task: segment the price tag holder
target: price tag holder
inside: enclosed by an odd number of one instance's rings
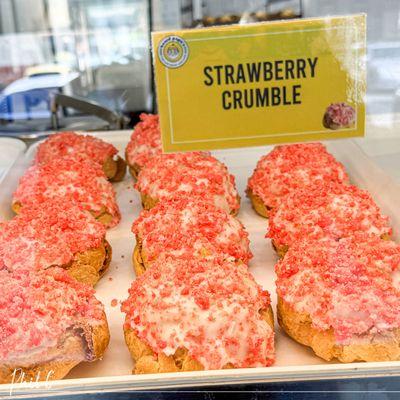
[[[163,146],[164,152],[230,148],[290,142],[297,142],[363,136],[365,129],[365,98],[366,16],[361,14],[348,16],[217,27],[167,32],[156,32],[152,34],[154,67]]]

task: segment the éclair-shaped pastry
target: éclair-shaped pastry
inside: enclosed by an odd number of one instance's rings
[[[283,259],[276,265],[278,304],[278,321],[286,333],[301,344],[311,347],[318,356],[328,361],[336,358],[342,362],[365,361],[381,361],[400,360],[400,294],[397,275],[400,267],[400,246],[391,241],[385,241],[374,235],[357,234],[352,238],[337,240],[331,238],[302,240],[294,244]]]
[[[187,152],[183,153],[161,154],[151,158],[140,172],[135,187],[141,194],[143,207],[147,209],[154,207],[157,202],[176,197],[184,197],[197,198],[211,200],[216,206],[221,208],[232,214],[237,214],[240,204],[240,199],[236,190],[234,177],[229,172],[226,166],[208,153],[202,152]]]
[[[125,158],[129,168],[130,173],[136,178],[141,169],[142,169],[150,158],[155,155],[161,154],[162,150],[161,141],[161,137],[159,125],[159,119],[158,115],[148,114],[142,113],[140,116],[140,122],[136,124],[125,152]]]
[[[74,367],[84,361],[94,361],[102,358],[109,341],[109,332],[106,317],[101,303],[95,298],[93,289],[89,286],[78,282],[69,276],[63,269],[54,268],[47,271],[28,271],[18,270],[11,273],[4,270],[0,272],[0,383],[18,382],[19,377],[24,373],[24,381],[49,380],[61,379]]]
[[[273,245],[280,257],[297,241],[306,237],[320,238],[327,236],[337,239],[350,237],[359,232],[363,232],[376,235],[382,238],[388,239],[392,232],[387,216],[382,215],[381,211],[368,192],[351,185],[331,184],[327,185],[301,189],[286,196],[281,202],[279,206],[271,210],[267,237],[271,238]]]
[[[11,271],[19,269],[34,270],[47,270],[54,267],[62,267],[70,275],[78,281],[93,285],[100,279],[109,266],[112,254],[111,247],[106,240],[106,230],[103,224],[95,219],[88,211],[82,210],[79,206],[62,202],[47,201],[43,203],[34,205],[27,210],[23,208],[21,214],[8,221],[0,222],[0,269]]]
[[[245,265],[232,262],[222,258],[172,257],[159,257],[149,270],[134,281],[129,292],[129,297],[122,305],[122,311],[127,314],[124,326],[125,339],[135,364],[134,374],[146,373],[169,372],[269,366],[275,359],[273,319],[269,295],[257,284]]]
[[[247,193],[256,212],[264,217],[268,217],[270,210],[278,206],[284,196],[301,188],[306,188],[312,185],[324,185],[327,183],[348,183],[348,177],[342,164],[337,161],[326,149],[324,145],[320,143],[304,143],[297,144],[277,146],[269,153],[261,158],[248,182]]]
[[[88,159],[75,156],[71,157],[57,158],[45,164],[39,164],[31,166],[20,180],[19,186],[14,194],[12,208],[18,214],[21,208],[35,206],[49,200],[57,202],[75,203],[79,204],[107,227],[112,227],[118,224],[120,218],[120,214],[112,184],[108,182],[100,165]]]
[[[184,253],[193,255],[204,256],[212,254],[218,254],[233,258],[233,260],[240,261],[247,263],[252,256],[249,247],[248,234],[240,221],[233,216],[209,202],[203,200],[186,198],[177,198],[160,202],[150,210],[143,210],[131,228],[136,237],[136,244],[133,256],[133,262],[136,275],[142,274],[156,258],[163,254],[180,255]]]
[[[93,136],[80,134],[73,132],[62,132],[51,135],[39,145],[35,160],[36,163],[46,163],[55,159],[67,156],[74,155],[90,159],[95,162],[101,165],[105,174],[110,181],[116,182],[122,180],[125,175],[126,169],[125,161],[117,155],[118,151],[112,144],[106,142],[99,138]]]

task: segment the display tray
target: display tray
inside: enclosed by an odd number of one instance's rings
[[[400,362],[360,363],[345,364],[334,362],[329,363],[319,358],[308,348],[298,344],[283,333],[275,322],[276,342],[276,363],[270,368],[238,369],[143,375],[130,375],[134,365],[124,341],[122,326],[124,319],[119,302],[126,298],[131,282],[136,279],[130,258],[136,241],[130,229],[141,210],[140,195],[133,189],[134,179],[128,174],[123,182],[115,184],[117,198],[122,214],[121,224],[107,232],[107,237],[113,249],[113,260],[106,274],[96,286],[97,297],[104,304],[110,328],[111,340],[103,360],[92,363],[83,363],[72,370],[64,380],[30,384],[0,385],[0,396],[8,396],[11,388],[13,395],[49,396],[71,393],[84,393],[102,391],[143,390],[225,384],[261,382],[307,380],[377,376],[400,375]],[[255,213],[244,193],[247,181],[261,155],[265,154],[271,147],[257,148],[227,150],[214,152],[215,156],[228,165],[231,173],[235,175],[238,189],[242,198],[240,211],[238,217],[244,224],[249,233],[254,256],[250,263],[250,269],[258,282],[270,292],[274,309],[276,303],[274,266],[278,259],[266,237],[268,221]],[[400,230],[400,188],[366,156],[357,144],[349,139],[325,143],[336,158],[344,164],[353,183],[370,191],[376,201],[391,219],[395,241]],[[13,214],[10,208],[12,193],[18,184],[18,180],[34,157],[37,145],[33,145],[28,151],[8,173],[0,183],[0,215],[4,218],[11,218]],[[114,144],[122,154],[129,138],[129,132],[120,131],[97,134],[102,138]],[[119,300],[116,308],[111,305],[113,299]]]
[[[7,171],[11,168],[21,155],[25,152],[27,147],[25,143],[19,139],[4,137],[0,137],[0,155],[1,153],[0,162],[0,180]]]

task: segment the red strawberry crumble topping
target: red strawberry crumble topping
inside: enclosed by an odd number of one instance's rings
[[[274,331],[261,317],[260,310],[268,308],[270,301],[268,293],[261,290],[244,264],[235,264],[219,258],[197,259],[192,256],[178,257],[160,257],[147,272],[134,281],[129,292],[130,296],[122,305],[121,310],[126,313],[126,328],[130,328],[157,353],[172,355],[179,348],[186,348],[190,356],[201,363],[205,369],[219,369],[230,362],[236,368],[247,367],[270,366],[274,360]]]
[[[127,161],[130,166],[135,164],[142,168],[153,155],[161,154],[162,150],[161,145],[161,137],[159,125],[159,119],[158,115],[156,115],[141,113],[140,118],[141,122],[136,125],[132,134],[130,141],[127,146],[126,151]]]
[[[91,211],[95,214],[106,210],[114,218],[109,227],[114,226],[120,221],[120,213],[115,198],[115,193],[112,184],[107,181],[101,166],[88,159],[76,157],[66,157],[55,159],[45,164],[35,165],[29,168],[21,179],[19,186],[14,194],[13,202],[17,202],[21,203],[22,207],[29,207],[33,205],[40,204],[48,200],[54,200],[58,202],[78,203],[82,205],[84,209]]]
[[[379,208],[368,192],[351,185],[347,186],[330,184],[330,185],[301,189],[285,197],[279,206],[271,211],[269,222],[269,231],[267,236],[273,239],[276,245],[286,245],[290,246],[297,241],[305,237],[319,238],[327,236],[337,239],[351,236],[358,232],[363,232],[380,236],[391,233],[388,217],[382,215]]]
[[[178,255],[184,252],[192,253],[200,252],[205,248],[213,253],[224,254],[247,263],[252,256],[249,247],[248,234],[240,222],[225,211],[216,207],[212,204],[201,200],[178,198],[159,203],[149,211],[143,210],[131,229],[141,241],[148,261],[152,261],[161,254],[171,254]]]
[[[75,254],[99,247],[105,239],[105,226],[99,222],[88,212],[75,205],[63,202],[48,201],[42,204],[33,205],[26,211],[23,207],[21,214],[8,221],[0,223],[0,269],[6,269],[11,270],[19,268],[32,269],[45,269],[51,266],[64,266],[73,260]]]
[[[136,189],[154,199],[160,200],[164,200],[175,197],[195,197],[212,200],[216,206],[224,209],[229,212],[233,212],[239,210],[239,202],[234,180],[234,176],[230,175],[226,166],[215,158],[207,153],[201,152],[184,152],[186,153],[163,154],[152,157],[141,171],[136,184]]]
[[[326,149],[321,143],[304,143],[302,144],[285,145],[275,147],[270,153],[262,157],[258,162],[256,168],[253,173],[248,182],[248,188],[256,195],[260,197],[264,204],[270,208],[277,207],[284,196],[301,188],[308,187],[312,185],[324,185],[331,182],[344,183],[348,183],[348,177],[342,164],[337,161]]]
[[[111,305],[112,307],[116,307],[118,304],[118,300],[114,298],[114,299],[111,300]]]
[[[352,343],[356,340],[387,339],[393,337],[391,330],[400,328],[400,314],[399,310],[400,298],[399,286],[395,276],[399,269],[400,257],[400,246],[390,241],[383,240],[378,237],[359,234],[353,239],[342,239],[338,241],[331,238],[305,240],[295,243],[284,257],[276,266],[278,295],[298,312],[309,314],[314,327],[320,330],[327,330],[332,328],[337,342],[341,344]]]
[[[81,135],[74,132],[62,132],[52,135],[42,143],[39,145],[36,157],[36,163],[46,163],[56,158],[74,155],[90,159],[102,165],[103,165],[107,158],[111,158],[118,153],[117,149],[111,144],[107,143],[100,139],[89,135]]]
[[[102,319],[103,311],[102,305],[94,296],[94,291],[87,285],[79,283],[72,278],[63,270],[58,267],[47,271],[39,271],[31,272],[20,270],[10,273],[6,271],[0,271],[0,360],[1,364],[23,360],[30,363],[45,362],[48,356],[46,353],[49,349],[62,344],[68,330],[72,328],[79,328],[86,324],[96,324]]]

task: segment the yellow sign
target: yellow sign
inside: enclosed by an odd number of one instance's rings
[[[242,25],[153,33],[153,53],[158,103],[164,151],[196,150],[251,146],[276,143],[364,136],[365,114],[365,55],[366,21],[365,15],[350,16]]]

